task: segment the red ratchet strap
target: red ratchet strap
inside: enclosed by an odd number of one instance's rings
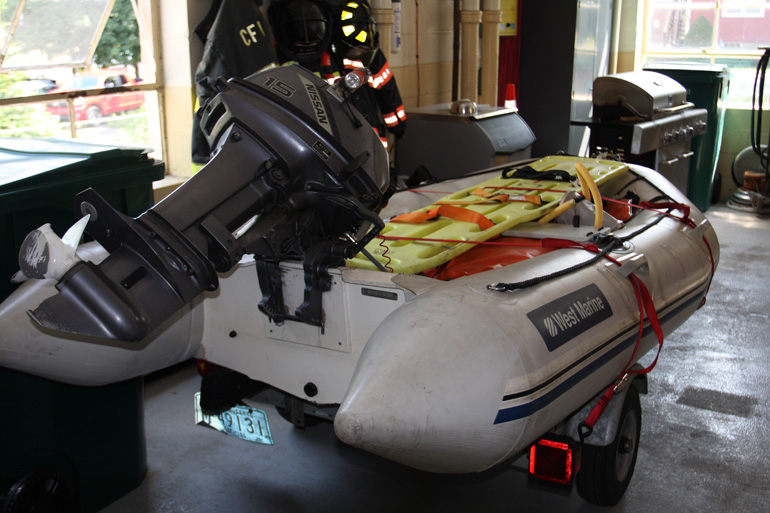
[[[493,227],[494,223],[481,214],[472,210],[448,205],[443,205],[427,211],[419,211],[400,215],[391,219],[391,222],[404,222],[417,224],[429,220],[435,219],[439,216],[443,216],[455,220],[475,223],[483,230]]]
[[[628,276],[634,288],[639,306],[640,312],[640,328],[635,347],[633,353],[616,383],[609,387],[591,411],[586,419],[579,427],[578,431],[581,441],[591,433],[593,427],[599,419],[614,395],[628,380],[630,374],[647,374],[656,366],[663,344],[663,333],[650,293],[642,281],[632,273]],[[654,360],[650,365],[642,369],[629,370],[634,360],[643,336],[645,312],[658,339],[658,350]],[[680,221],[692,228],[696,228],[696,224],[690,217],[690,206],[672,201],[664,202],[642,202],[640,207],[645,209],[658,211],[662,209],[678,210],[683,213],[682,218],[665,212],[661,212]],[[711,276],[707,289],[707,293],[714,275],[714,262],[713,253],[705,235],[703,241],[708,251],[711,264]]]
[[[542,247],[546,248],[573,249],[584,249],[598,254],[601,251],[595,243],[582,243],[566,239],[550,238],[542,238],[541,243]]]
[[[581,441],[591,434],[593,427],[602,415],[613,396],[628,380],[630,374],[637,374],[641,375],[649,373],[656,365],[662,349],[664,339],[662,329],[650,293],[642,281],[632,273],[629,278],[634,288],[640,311],[640,322],[639,331],[633,352],[624,369],[620,374],[618,380],[608,388],[591,411],[585,421],[580,424],[578,431]],[[642,369],[629,369],[633,363],[643,337],[645,313],[658,340],[658,350],[654,360],[650,365]]]
[[[669,213],[664,213],[669,216],[679,220],[692,228],[697,227],[697,224],[689,217],[690,211],[690,207],[684,204],[673,202],[642,202],[642,208],[655,209],[671,209],[683,211],[683,216],[681,217],[675,216]],[[711,266],[711,275],[706,290],[706,294],[708,293],[715,271],[715,266],[713,252],[711,247],[705,235],[702,238],[708,252]]]
[[[663,202],[643,202],[639,205],[630,204],[632,207],[641,208],[658,212],[678,220],[684,223],[691,228],[696,228],[698,224],[689,217],[690,213],[690,206],[681,203],[669,201]],[[715,266],[713,252],[709,243],[705,235],[702,238],[708,252],[711,266],[711,276],[705,292],[708,293],[715,270]],[[660,212],[660,209],[666,209],[679,210],[684,214],[680,217],[666,212]],[[609,199],[607,201],[618,201]]]
[[[684,213],[682,217],[675,216],[669,213],[661,212],[683,222],[689,226],[694,228],[696,225],[694,221],[689,217],[690,213],[690,207],[684,204],[671,201],[659,202],[649,202],[645,201],[640,204],[641,208],[656,210],[667,209],[678,210]]]
[[[599,248],[594,243],[585,244],[563,239],[550,238],[534,239],[532,243],[513,242],[494,240],[485,241],[430,238],[418,237],[404,237],[384,235],[378,235],[377,238],[384,240],[394,240],[417,241],[448,243],[459,243],[479,245],[514,246],[523,247],[569,249],[584,249],[596,253],[600,252]]]
[[[660,212],[684,223],[691,228],[696,228],[697,224],[689,217],[690,213],[690,207],[684,204],[671,201],[665,202],[642,202],[639,207],[651,210],[658,211],[658,209],[668,209],[679,210],[683,212],[683,217],[676,216],[666,212]],[[711,247],[705,235],[701,237],[707,249],[711,266],[711,275],[706,290],[707,295],[715,272],[715,266],[713,252]],[[636,205],[631,205],[635,207]]]
[[[532,247],[543,247],[539,242],[528,244],[524,244],[513,242],[501,242],[492,240],[490,241],[468,240],[445,239],[418,237],[406,237],[383,235],[378,235],[377,238],[385,240],[396,240],[429,242],[452,243],[454,244],[459,243],[479,245],[515,246]]]
[[[684,204],[672,201],[658,202],[645,202],[640,203],[639,205],[631,203],[624,203],[624,205],[647,210],[657,211],[661,209],[668,209],[679,210],[683,212],[683,216],[679,217],[665,212],[659,212],[684,222],[689,226],[694,227],[695,223],[689,218],[690,211],[690,207]],[[566,193],[566,190],[542,188],[521,187],[487,186],[484,188],[494,188],[500,190],[515,190],[538,191],[561,193]],[[620,201],[602,196],[602,201],[609,202],[620,203]]]

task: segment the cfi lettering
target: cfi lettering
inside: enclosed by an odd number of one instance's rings
[[[260,21],[256,24],[251,24],[244,28],[239,31],[240,36],[243,42],[247,47],[254,43],[258,42],[256,29],[258,28],[263,37],[265,35]]]

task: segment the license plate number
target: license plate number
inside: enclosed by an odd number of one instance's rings
[[[233,436],[249,441],[265,444],[274,444],[269,425],[267,414],[262,410],[251,407],[238,405],[216,416],[204,414],[200,407],[200,392],[195,394],[195,416],[196,424],[204,425]]]

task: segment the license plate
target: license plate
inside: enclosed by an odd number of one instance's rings
[[[265,444],[274,444],[270,431],[267,414],[262,410],[251,407],[238,405],[216,416],[208,415],[203,413],[200,406],[200,391],[194,395],[195,405],[195,424],[204,425],[233,436],[249,441]]]

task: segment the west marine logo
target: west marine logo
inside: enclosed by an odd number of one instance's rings
[[[592,284],[550,302],[527,314],[543,338],[549,350],[553,351],[573,338],[595,326],[600,322],[612,316],[612,309],[600,289],[596,285]]]
[[[577,300],[565,311],[558,311],[552,314],[543,321],[551,336],[555,336],[561,331],[565,331],[571,327],[590,318],[591,316],[605,308],[605,304],[601,297],[586,297],[583,301]]]
[[[546,329],[551,337],[555,337],[559,332],[559,330],[554,322],[551,318],[552,317],[548,317],[544,319],[544,325]]]
[[[314,112],[316,120],[327,132],[333,135],[333,132],[329,116],[326,110],[321,94],[318,90],[317,86],[303,77],[300,77]]]

